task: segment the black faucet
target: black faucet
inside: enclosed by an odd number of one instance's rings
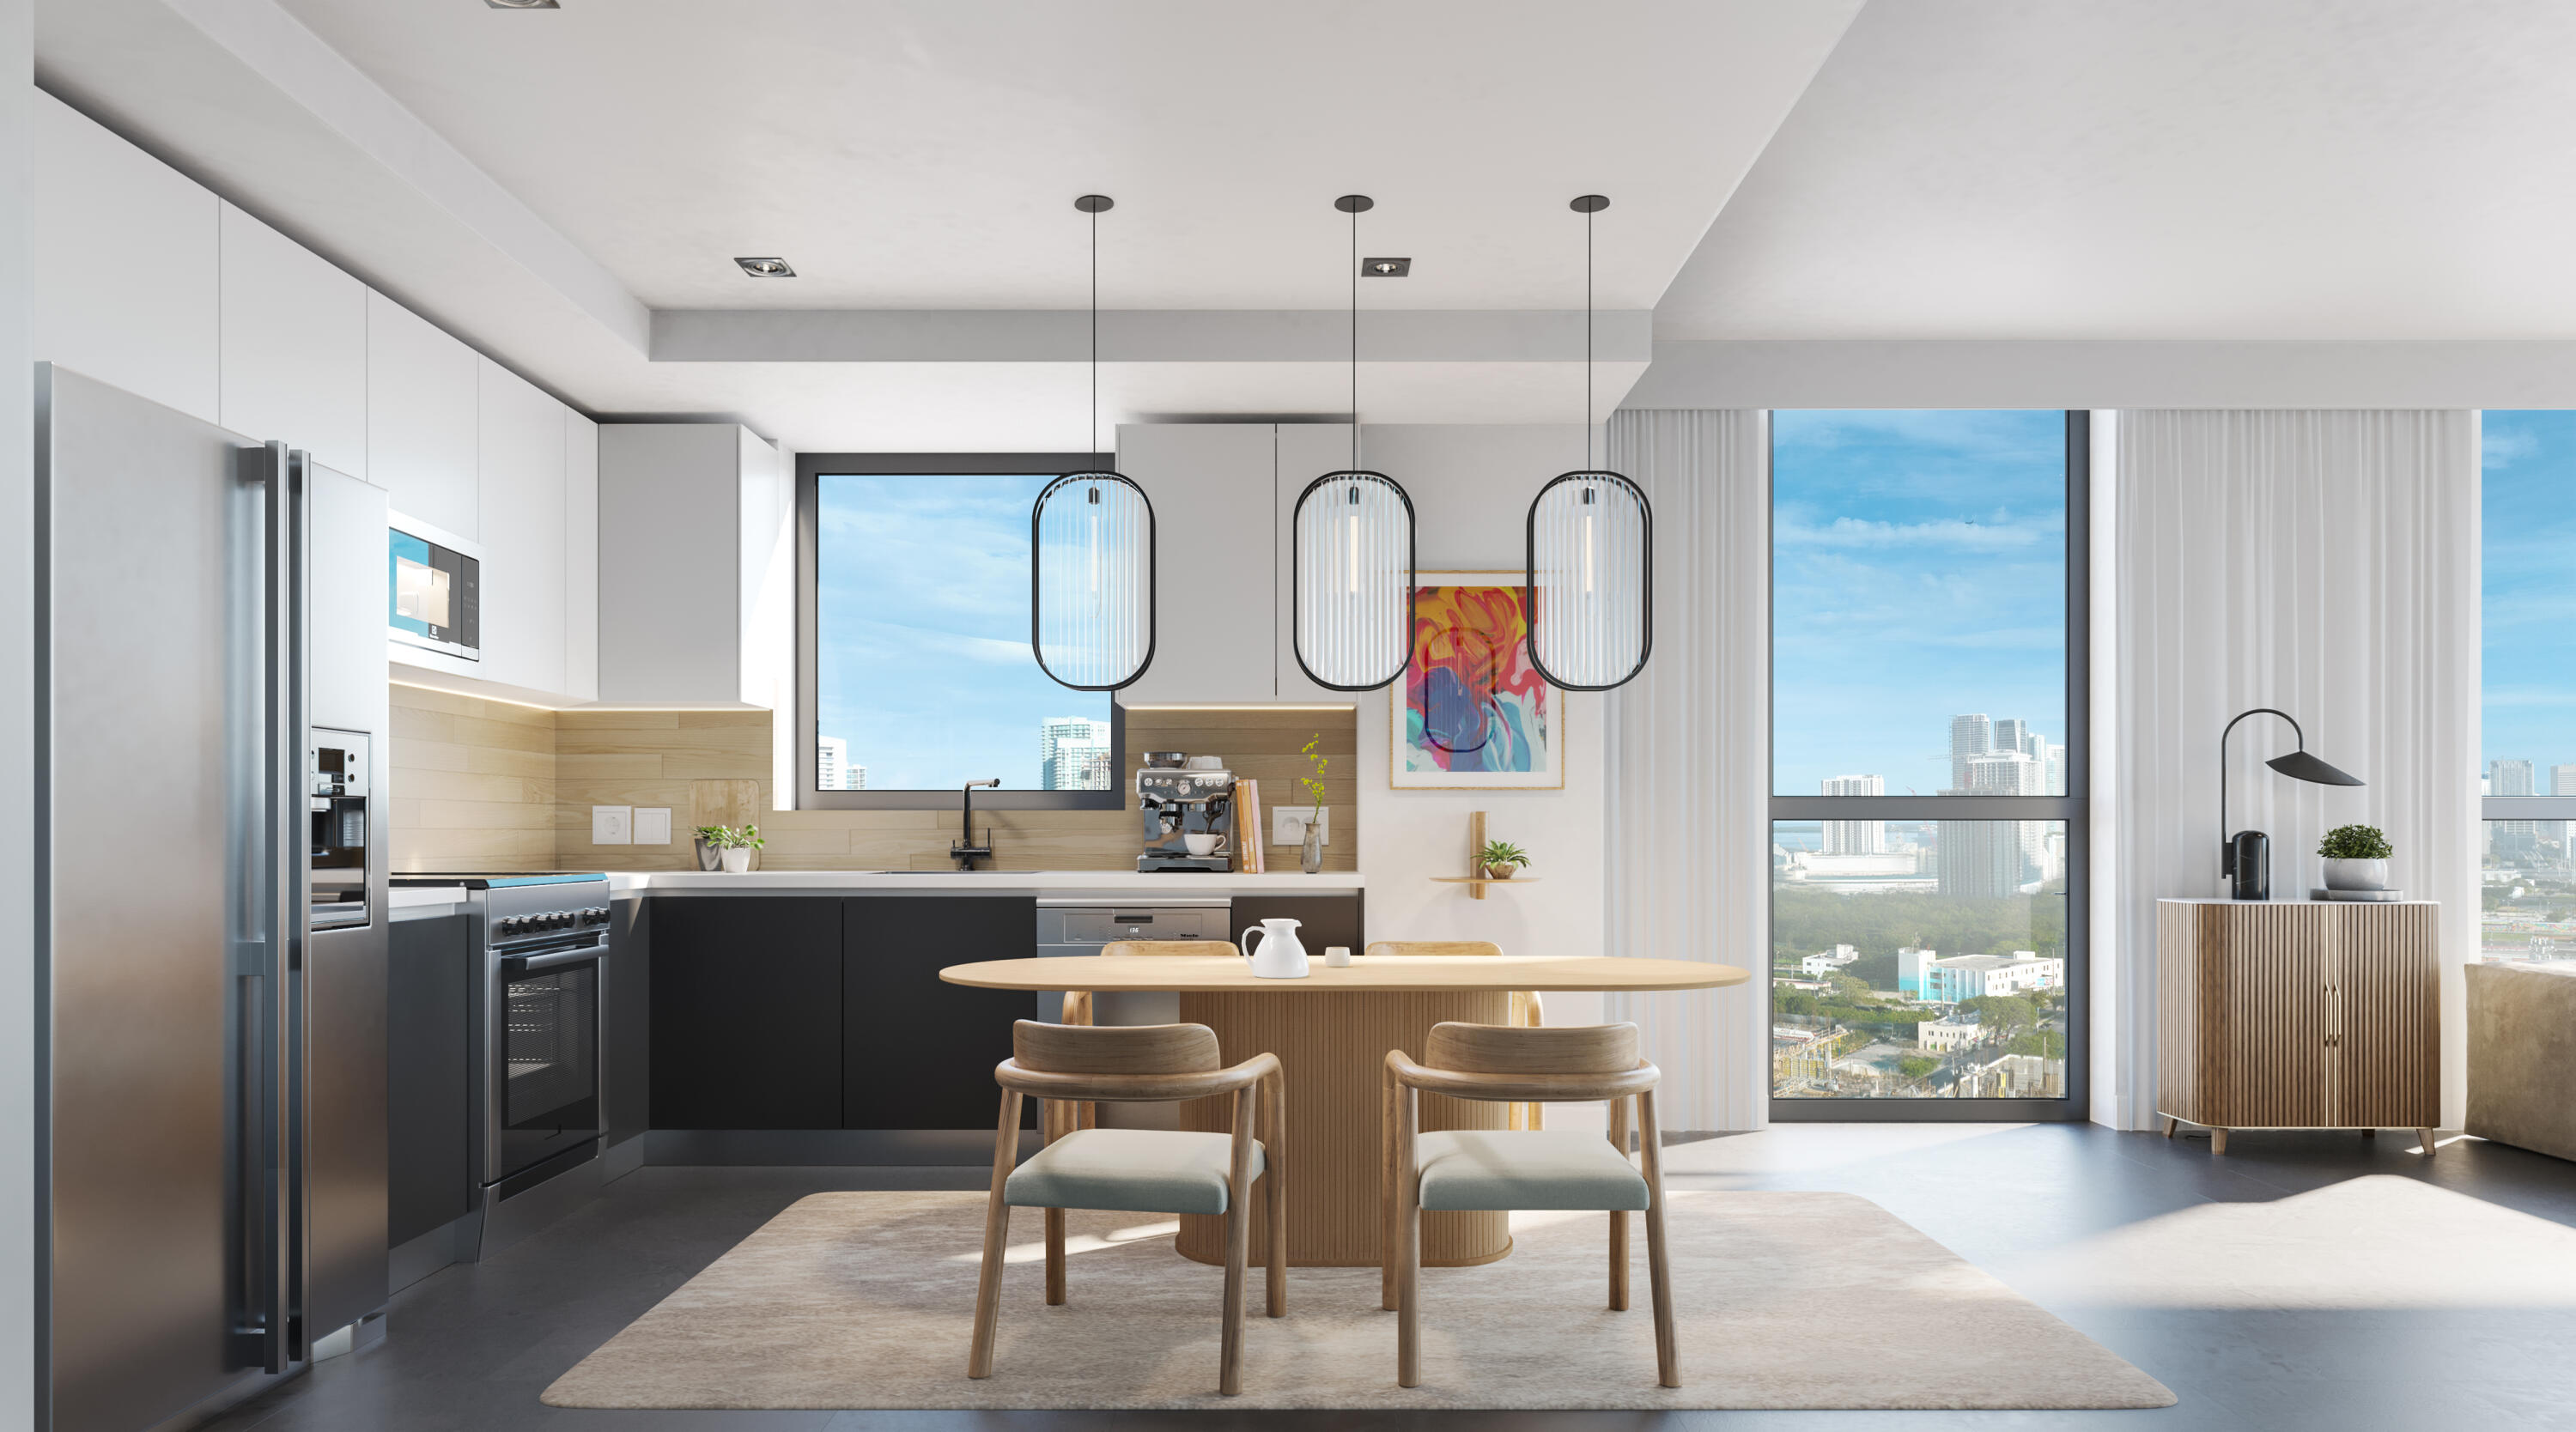
[[[993,855],[988,828],[986,843],[976,845],[972,825],[972,790],[979,787],[999,788],[999,777],[965,783],[961,793],[961,811],[962,839],[952,845],[951,853],[962,873],[975,870],[974,861],[979,858],[990,860]]]

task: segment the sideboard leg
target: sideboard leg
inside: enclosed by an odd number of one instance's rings
[[[2229,1130],[2222,1127],[2212,1127],[2210,1132],[2211,1136],[2211,1149],[2213,1156],[2225,1155]]]
[[[2360,1131],[2362,1139],[2375,1139],[2377,1132],[2376,1128],[2367,1128]]]
[[[2434,1135],[2435,1131],[2431,1129],[2417,1129],[2421,1154],[2425,1157],[2430,1158],[2435,1154],[2436,1146]]]
[[[2163,1136],[2169,1140],[2175,1137],[2179,1121],[2176,1117],[2168,1115],[2164,1121]]]

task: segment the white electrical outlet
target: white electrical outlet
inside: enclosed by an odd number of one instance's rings
[[[633,845],[634,809],[629,806],[608,806],[594,805],[591,809],[592,816],[591,843],[595,845]]]
[[[1320,813],[1310,806],[1273,809],[1272,844],[1302,845],[1308,823],[1312,821],[1321,835],[1323,845],[1330,845],[1330,808],[1326,807]]]
[[[635,845],[669,845],[672,838],[671,808],[633,808],[632,839]]]

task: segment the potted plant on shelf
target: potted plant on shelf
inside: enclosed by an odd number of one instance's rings
[[[1312,763],[1313,775],[1300,778],[1300,783],[1313,802],[1313,811],[1304,828],[1300,859],[1301,871],[1310,875],[1320,873],[1322,862],[1322,827],[1327,789],[1321,777],[1329,764],[1328,758],[1319,752],[1320,733],[1315,733],[1301,749],[1301,754]]]
[[[704,825],[694,829],[695,845],[699,869],[703,871],[716,871],[721,867],[721,847],[716,840],[726,828],[719,825]]]
[[[729,873],[744,873],[750,869],[754,851],[766,846],[757,826],[747,825],[743,827],[711,827],[713,834],[706,839],[719,850],[723,870]]]
[[[1513,879],[1520,867],[1533,863],[1527,853],[1516,844],[1499,840],[1489,840],[1478,853],[1478,860],[1488,879],[1506,881]]]
[[[2324,836],[2318,852],[2323,859],[2325,886],[2330,890],[2371,891],[2388,889],[2388,861],[2393,851],[2382,831],[2370,825],[2351,824],[2333,829]]]

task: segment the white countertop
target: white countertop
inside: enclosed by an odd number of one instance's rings
[[[2238,900],[2225,897],[2159,897],[2158,902],[2191,905],[2224,905],[2246,907],[2289,906],[2334,906],[2339,908],[2358,907],[2364,908],[2438,904],[2431,900],[2407,899],[2386,901],[2358,901],[2314,899],[2303,897],[2284,896],[2268,900]]]
[[[390,909],[399,910],[415,907],[453,905],[465,900],[467,892],[463,885],[430,887],[393,887],[388,892],[388,901]]]
[[[817,870],[732,873],[696,871],[609,873],[615,892],[749,892],[817,890],[865,890],[1014,893],[1033,892],[1043,896],[1103,895],[1124,897],[1269,895],[1350,893],[1363,888],[1363,877],[1357,872],[1234,874],[1200,873],[1146,873],[1112,870],[961,872],[895,872]]]

